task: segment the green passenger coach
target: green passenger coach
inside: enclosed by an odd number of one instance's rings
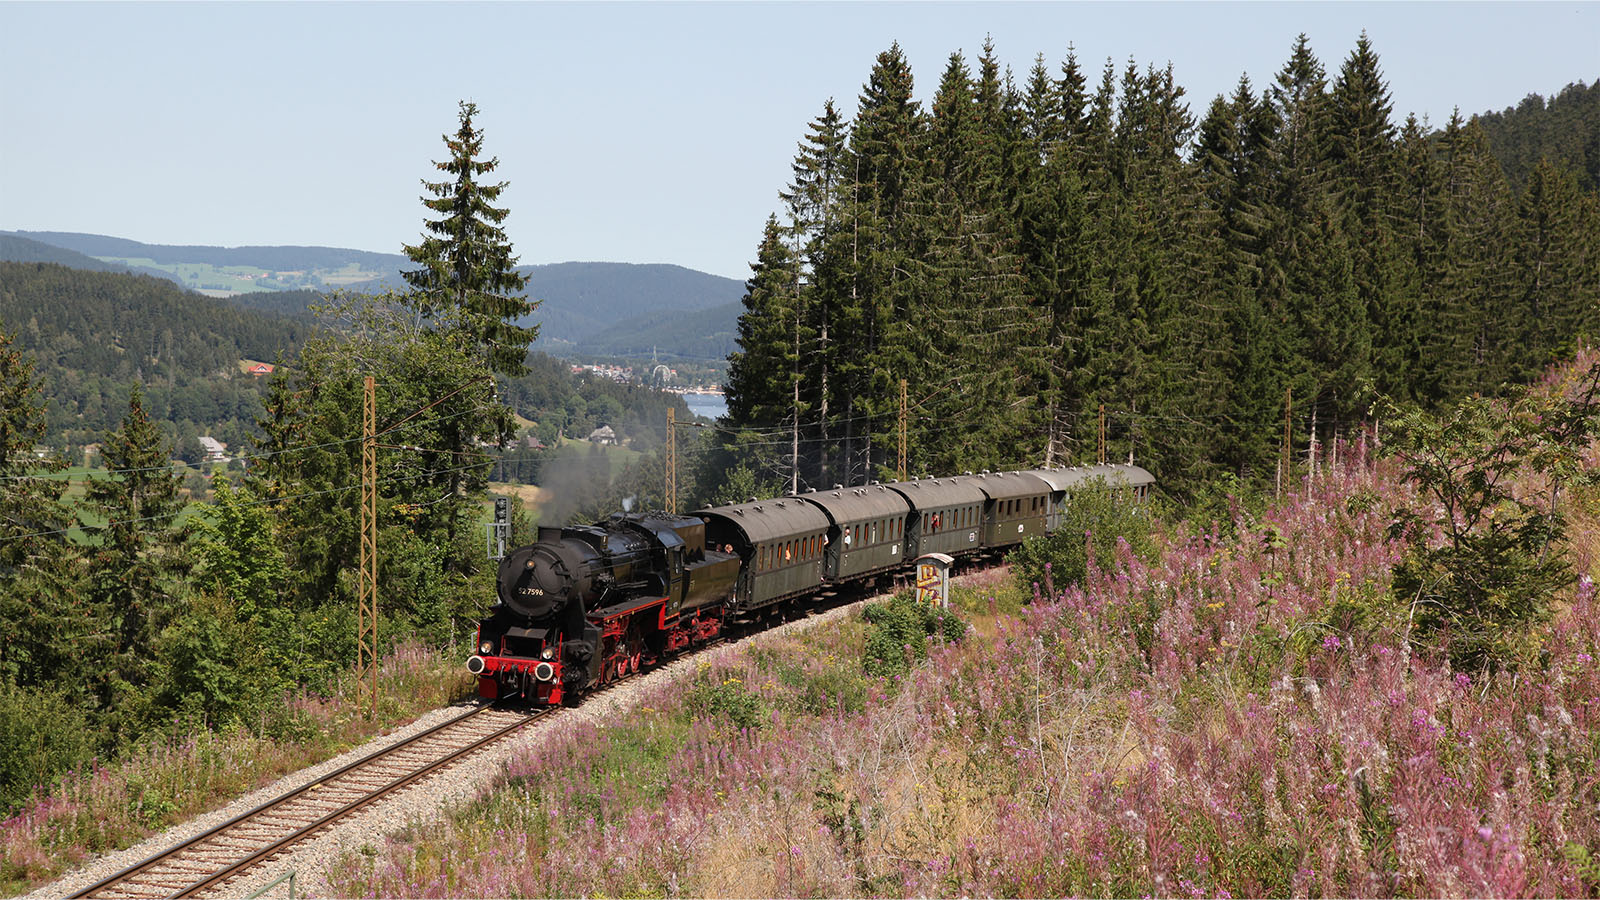
[[[1045,482],[1030,474],[1021,472],[986,473],[971,477],[976,485],[985,495],[982,541],[988,549],[1002,548],[1045,533],[1049,488]]]
[[[824,511],[830,521],[824,558],[823,578],[827,581],[840,581],[898,568],[908,560],[906,530],[911,507],[903,496],[880,483],[866,486],[811,492],[796,498],[812,503]]]
[[[915,511],[907,525],[909,560],[928,553],[944,553],[955,557],[975,553],[982,549],[981,527],[985,495],[975,484],[973,476],[952,476],[944,478],[923,478],[884,485],[889,489],[905,498]]]
[[[708,548],[736,555],[742,560],[741,573],[734,590],[732,607],[739,610],[756,609],[815,588],[822,581],[822,561],[830,521],[818,507],[792,496],[696,511],[693,515],[705,522]]]

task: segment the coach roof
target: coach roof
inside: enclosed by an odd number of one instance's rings
[[[1108,485],[1115,486],[1119,485],[1136,487],[1155,483],[1153,475],[1141,467],[1130,464],[1103,464],[1088,466],[1032,470],[1028,473],[1046,482],[1053,491],[1071,490],[1095,479],[1103,479]]]
[[[818,507],[794,497],[781,498],[699,510],[692,514],[703,519],[722,519],[734,525],[753,545],[793,537],[825,532],[829,526],[829,519]]]
[[[1021,497],[1040,496],[1050,493],[1051,488],[1045,482],[1031,474],[1024,472],[993,472],[970,477],[977,487],[994,500],[1007,500]]]
[[[819,491],[800,495],[797,499],[813,503],[824,509],[835,524],[851,523],[886,518],[904,518],[911,510],[905,497],[881,484]]]
[[[911,481],[895,482],[884,486],[902,495],[918,510],[928,510],[982,503],[985,499],[984,492],[975,485],[975,476],[953,476],[944,478],[924,478]]]

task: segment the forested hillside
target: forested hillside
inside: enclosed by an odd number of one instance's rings
[[[952,53],[927,106],[915,99],[912,71],[898,45],[878,55],[848,121],[830,100],[804,131],[782,208],[760,237],[729,383],[729,415],[742,429],[712,466],[745,465],[762,478],[815,486],[881,477],[895,472],[901,378],[907,381],[910,471],[931,472],[1092,460],[1103,409],[1111,459],[1140,459],[1181,495],[1226,473],[1271,480],[1281,454],[1359,427],[1378,394],[1428,405],[1529,377],[1600,323],[1600,216],[1574,170],[1558,161],[1534,160],[1520,191],[1507,182],[1484,126],[1455,117],[1435,131],[1395,112],[1375,46],[1363,35],[1335,71],[1327,70],[1302,35],[1271,84],[1240,83],[1196,113],[1172,69],[1107,63],[1097,74],[1071,54],[1058,66],[1039,59],[1019,81],[1002,71],[992,45],[974,62]],[[795,430],[802,453],[789,459]]]
[[[740,282],[672,265],[575,262],[517,268],[530,277],[528,292],[543,301],[536,315],[541,324],[539,349],[558,354],[579,348],[585,352],[608,352],[598,348],[610,346],[613,333],[636,333],[648,329],[648,322],[666,315],[705,314],[715,317],[714,329],[730,331],[735,316],[717,317],[710,310],[737,302],[741,293]],[[663,335],[662,349],[675,354],[697,355],[701,333],[678,331]]]
[[[0,262],[36,262],[53,263],[83,270],[126,272],[127,267],[104,262],[78,252],[11,234],[0,233]]]
[[[122,419],[127,409],[129,386],[142,383],[151,416],[170,423],[169,436],[190,444],[196,430],[230,441],[242,441],[260,412],[261,384],[238,367],[241,359],[270,361],[297,352],[308,327],[284,318],[241,309],[226,302],[201,297],[155,277],[89,271],[44,263],[0,263],[0,325],[16,334],[17,349],[32,357],[48,403],[48,444],[96,442]]]
[[[1579,82],[1568,86],[1548,100],[1537,94],[1530,94],[1517,106],[1498,112],[1489,112],[1477,117],[1487,136],[1491,150],[1501,162],[1512,185],[1520,189],[1541,160],[1548,160],[1575,170],[1581,187],[1591,191],[1600,188],[1600,81],[1589,85]]]
[[[744,307],[738,301],[692,312],[666,310],[625,320],[591,335],[575,346],[575,352],[598,356],[629,357],[647,357],[657,355],[665,359],[679,358],[700,361],[722,361],[736,349],[737,321]]]
[[[543,302],[536,317],[542,328],[537,348],[555,353],[620,354],[649,353],[654,346],[667,355],[721,359],[732,347],[732,337],[742,285],[738,281],[667,264],[568,262],[516,267],[516,272],[529,278],[527,293]],[[167,266],[202,267],[220,273],[224,267],[252,267],[274,275],[262,283],[244,282],[250,289],[227,299],[242,306],[309,319],[308,308],[334,288],[368,293],[404,289],[401,271],[411,266],[403,255],[310,246],[256,246],[236,247],[158,245],[100,235],[65,232],[0,232],[0,259],[56,262],[78,268],[114,271],[138,271],[196,287],[173,272],[97,259],[140,259]],[[311,287],[304,290],[260,290],[267,285]]]
[[[91,257],[124,257],[147,258],[159,263],[203,263],[219,267],[241,265],[281,270],[338,269],[353,264],[369,270],[393,271],[404,261],[404,257],[394,254],[335,248],[308,246],[255,246],[229,247],[194,245],[161,245],[102,235],[67,232],[16,232],[18,236],[73,250]]]

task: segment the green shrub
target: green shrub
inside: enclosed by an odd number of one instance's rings
[[[1097,567],[1107,567],[1113,563],[1119,540],[1126,540],[1137,558],[1151,559],[1156,551],[1150,508],[1134,501],[1130,491],[1097,480],[1073,492],[1057,528],[1052,535],[1028,539],[1010,555],[1009,560],[1021,585],[1029,591],[1034,583],[1043,587],[1051,581],[1057,589],[1081,581],[1087,574],[1091,555]]]
[[[39,786],[49,785],[61,774],[89,759],[94,751],[93,739],[83,713],[61,694],[45,689],[21,687],[0,682],[0,819],[9,816]]]
[[[810,715],[825,715],[833,713],[854,714],[864,710],[867,697],[867,682],[857,673],[838,665],[831,665],[806,678],[800,692],[797,702],[800,711]]]
[[[865,673],[874,676],[900,675],[907,673],[912,665],[927,658],[929,638],[936,638],[942,641],[959,641],[966,633],[967,625],[954,611],[916,603],[913,592],[903,591],[884,603],[871,604],[863,609],[863,618],[868,624],[863,663]]]
[[[253,723],[261,710],[277,704],[287,683],[263,653],[254,621],[241,618],[233,602],[213,596],[197,597],[162,634],[157,645],[159,652],[153,689],[147,693],[152,719],[159,720],[172,714],[198,728]]]
[[[1506,402],[1472,397],[1435,416],[1387,404],[1385,452],[1397,458],[1425,501],[1418,509],[1397,510],[1390,535],[1412,538],[1412,548],[1394,569],[1393,588],[1397,601],[1409,607],[1418,637],[1441,644],[1456,669],[1514,668],[1535,658],[1539,643],[1538,626],[1548,618],[1555,595],[1576,577],[1563,552],[1566,523],[1562,494],[1591,489],[1600,478],[1585,462],[1586,452],[1600,428],[1600,365],[1585,371],[1571,393],[1526,392]],[[1527,490],[1521,480],[1531,473],[1546,485],[1542,491]],[[1428,539],[1433,532],[1443,536],[1437,543]]]
[[[752,729],[760,727],[766,714],[766,709],[759,696],[751,692],[739,675],[733,672],[718,671],[704,673],[689,690],[685,704],[693,719],[720,719],[735,728]]]

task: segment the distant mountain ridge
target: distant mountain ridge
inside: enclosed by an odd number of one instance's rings
[[[93,271],[126,272],[133,271],[130,267],[101,261],[80,252],[16,235],[12,233],[0,233],[0,261],[11,262],[34,262],[53,263],[77,269]]]
[[[220,266],[244,265],[281,270],[335,268],[354,262],[378,270],[398,269],[406,260],[404,256],[367,251],[309,246],[252,246],[230,247],[194,245],[170,245],[148,244],[129,239],[85,233],[16,231],[9,234],[77,252],[92,257],[142,257],[165,263],[196,262]]]
[[[517,267],[530,277],[529,293],[544,302],[530,320],[542,326],[536,348],[555,354],[621,355],[655,350],[664,355],[701,359],[722,357],[732,348],[744,283],[672,264],[566,262]],[[313,246],[259,246],[231,247],[159,245],[83,232],[0,232],[0,260],[57,262],[68,267],[158,275],[194,290],[194,274],[187,281],[173,272],[104,260],[149,260],[158,265],[246,268],[296,275],[297,281],[272,280],[296,291],[258,291],[227,298],[241,306],[291,314],[302,312],[322,292],[342,288],[368,293],[405,287],[400,272],[414,265],[403,255]],[[337,279],[315,273],[339,273]],[[371,277],[355,280],[357,272]],[[67,255],[47,259],[54,252]]]

